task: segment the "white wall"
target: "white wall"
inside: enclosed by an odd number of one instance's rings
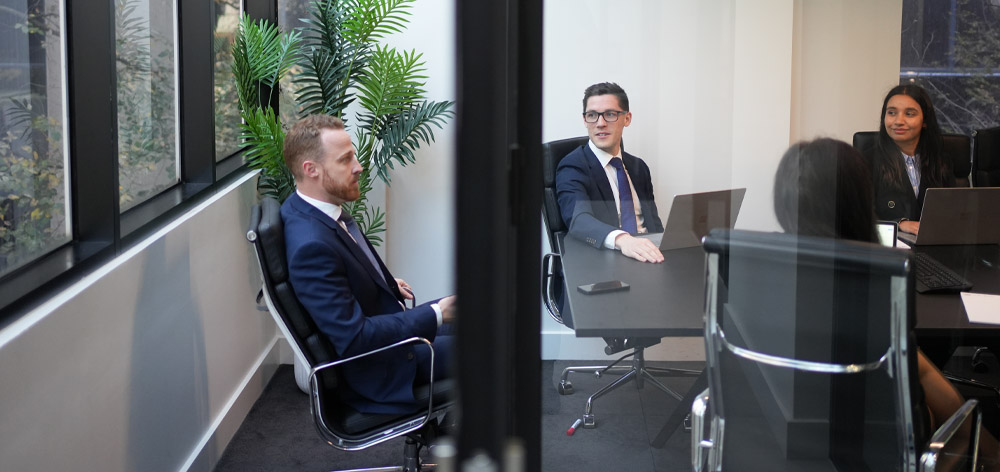
[[[877,130],[882,101],[887,91],[899,83],[900,41],[902,0],[841,0],[836,2],[795,0],[795,13],[793,86],[792,131],[793,141],[824,136],[833,137],[850,143],[855,131]]]
[[[442,130],[434,129],[436,143],[422,147],[415,152],[416,163],[403,168],[397,168],[392,173],[391,187],[387,189],[385,210],[388,214],[385,255],[387,264],[395,276],[405,279],[415,288],[418,303],[454,293],[454,276],[455,198],[454,174],[456,155],[455,119],[450,119]],[[390,37],[389,43],[394,47],[421,52],[426,63],[426,87],[428,99],[436,101],[454,101],[456,96],[455,84],[456,48],[454,36],[455,0],[419,0],[415,5],[408,29],[400,34]]]
[[[250,245],[245,241],[249,206],[256,200],[254,179],[249,175],[172,224],[0,331],[0,464],[0,470],[77,470],[110,471],[164,470],[210,470],[278,364],[277,334],[268,314],[257,310],[254,299],[261,282]]]
[[[543,142],[587,134],[581,118],[583,90],[593,82],[615,81],[628,92],[633,119],[623,138],[629,151],[645,159],[651,169],[659,213],[666,220],[673,195],[735,187],[748,188],[736,227],[771,232],[779,229],[772,208],[773,175],[782,154],[791,142],[817,136],[834,136],[848,141],[855,130],[874,129],[884,93],[898,78],[901,0],[852,0],[837,2],[818,0],[676,0],[605,2],[594,0],[550,0],[545,3],[543,58]],[[603,359],[600,342],[573,338],[572,332],[545,317],[543,324],[543,358]],[[671,340],[646,355],[654,359],[687,359],[701,357],[699,340]]]

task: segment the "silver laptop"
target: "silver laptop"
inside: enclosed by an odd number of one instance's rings
[[[917,235],[900,232],[898,238],[912,245],[1000,244],[1000,187],[988,187],[964,188],[931,188],[926,191],[920,219],[920,228]]]
[[[736,221],[746,190],[745,188],[689,194],[675,195],[659,246],[661,251],[700,246],[701,240],[712,229],[721,228],[732,229]]]

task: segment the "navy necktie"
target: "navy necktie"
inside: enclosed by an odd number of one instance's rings
[[[374,255],[371,251],[364,236],[360,231],[354,219],[346,211],[342,211],[339,219],[344,225],[356,244],[357,244],[370,262],[375,270],[380,276],[384,280],[381,269]]]
[[[618,184],[620,208],[621,229],[631,234],[637,234],[638,230],[631,188],[629,184],[627,175],[621,158],[616,157],[611,159],[610,164],[616,169]]]

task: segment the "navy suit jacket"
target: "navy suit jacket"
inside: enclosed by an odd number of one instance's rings
[[[413,336],[420,336],[433,341],[438,330],[436,314],[428,302],[405,312],[397,283],[372,247],[379,268],[374,268],[349,234],[335,220],[293,193],[280,208],[284,225],[290,281],[297,297],[342,357],[348,357],[382,347]],[[408,413],[415,410],[413,391],[418,362],[428,357],[418,350],[428,350],[425,344],[416,344],[397,348],[345,364],[340,373],[352,391],[343,399],[360,411],[372,413]]]
[[[904,166],[903,160],[897,153],[889,159],[881,160],[877,159],[879,150],[875,148],[868,148],[861,152],[871,163],[872,175],[875,194],[875,212],[879,220],[898,221],[902,218],[914,221],[919,221],[921,214],[925,195],[928,188],[940,186],[931,184],[922,172],[918,195],[914,194]],[[885,171],[882,167],[886,161],[895,166],[902,177],[901,181],[895,182],[891,185],[883,184],[881,176]],[[943,187],[955,187],[955,180],[949,169],[945,182],[939,184]]]
[[[569,230],[569,234],[595,247],[602,248],[604,240],[611,231],[620,229],[618,212],[613,193],[604,168],[587,143],[567,154],[560,162],[556,171],[556,193],[561,215]],[[646,230],[651,233],[663,232],[663,228],[655,204],[651,176],[648,166],[639,158],[623,151],[622,156],[624,166],[630,177],[641,206],[641,212]]]

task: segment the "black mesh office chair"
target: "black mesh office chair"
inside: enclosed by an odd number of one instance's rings
[[[424,338],[412,338],[346,359],[340,358],[326,336],[317,328],[311,317],[299,302],[289,282],[283,228],[279,203],[272,198],[267,197],[252,208],[247,238],[253,245],[261,270],[263,282],[262,296],[270,312],[302,365],[310,366],[309,378],[312,416],[320,436],[335,448],[349,451],[360,450],[403,435],[407,437],[401,466],[358,470],[381,471],[395,470],[409,472],[433,469],[431,464],[420,464],[419,449],[430,443],[439,434],[438,423],[453,405],[455,381],[451,380],[437,381],[415,389],[414,396],[418,401],[428,403],[426,408],[409,415],[377,414],[361,413],[343,402],[340,394],[349,387],[338,378],[339,365],[389,349],[408,344],[422,342],[431,347],[433,368],[433,346]]]
[[[970,174],[973,168],[971,141],[968,136],[957,134],[942,134],[942,154],[951,160],[953,172],[958,187],[970,187]],[[878,137],[878,131],[855,132],[853,139],[853,147],[861,152],[874,148]]]
[[[565,297],[561,263],[562,241],[567,234],[568,229],[561,217],[556,196],[555,175],[558,164],[567,154],[588,142],[589,138],[585,136],[543,143],[543,215],[552,252],[544,255],[542,280],[544,304],[552,319],[573,329],[572,317],[568,304],[563,303]],[[646,366],[644,356],[644,348],[660,343],[659,338],[604,338],[606,343],[605,354],[610,355],[625,351],[629,352],[608,366],[572,366],[564,369],[558,387],[559,394],[568,395],[574,393],[573,386],[568,377],[570,373],[579,372],[592,373],[599,377],[606,373],[623,374],[618,379],[594,393],[587,400],[583,419],[585,428],[596,428],[596,420],[592,413],[593,401],[633,379],[641,389],[645,380],[679,401],[682,397],[655,379],[652,375],[667,376],[697,376],[700,372],[694,370],[665,368]],[[631,367],[616,365],[629,357],[633,358]]]
[[[692,464],[695,470],[840,470],[917,471],[944,470],[975,470],[981,421],[976,400],[969,400],[937,431],[930,433],[920,419],[923,406],[912,404],[920,385],[916,373],[916,352],[912,330],[914,289],[908,253],[865,243],[773,233],[715,230],[703,242],[708,257],[706,291],[706,350],[709,387],[693,405]]]
[[[995,187],[1000,186],[1000,126],[986,129],[974,131],[972,170],[972,185],[976,187]]]

